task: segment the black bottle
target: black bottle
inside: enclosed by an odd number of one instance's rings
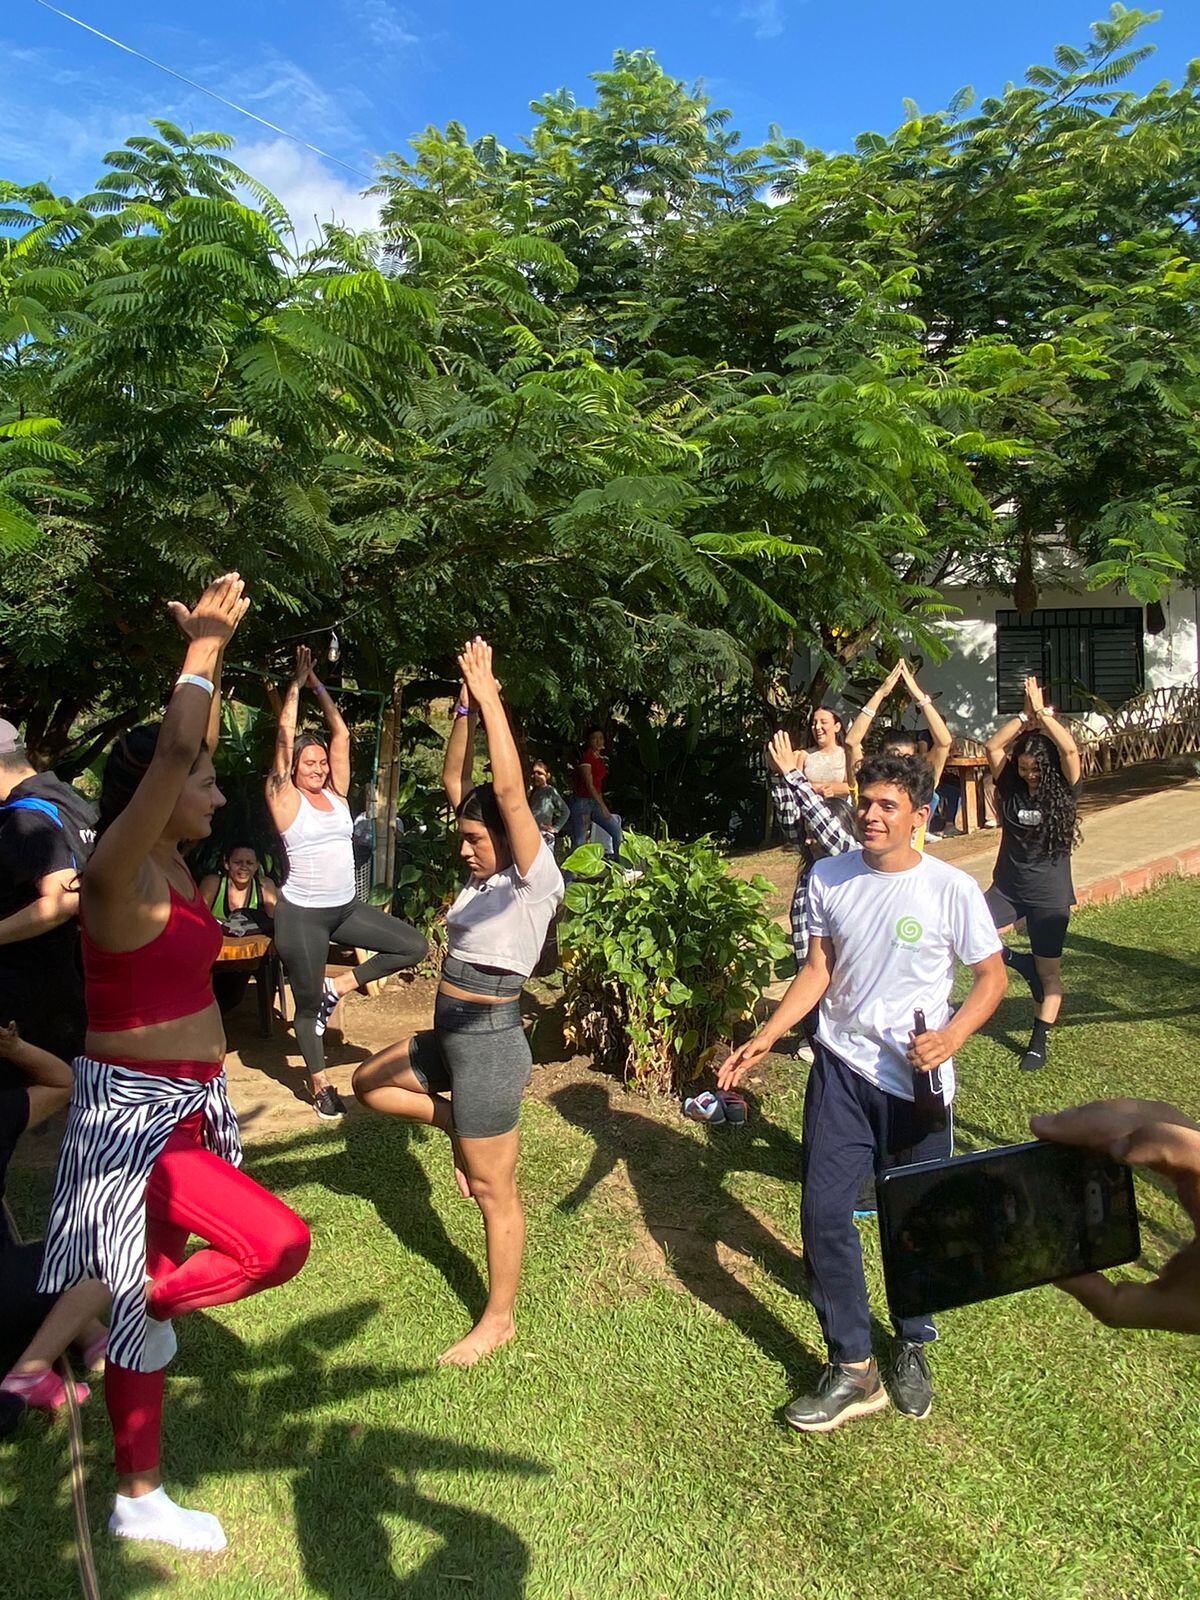
[[[913,1068],[913,1091],[915,1108],[922,1121],[931,1132],[941,1131],[947,1125],[947,1109],[945,1103],[942,1067],[939,1066],[928,1072]],[[921,1009],[914,1012],[914,1032],[919,1035],[927,1031],[925,1016]]]

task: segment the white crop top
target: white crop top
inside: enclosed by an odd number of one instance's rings
[[[447,913],[448,956],[529,977],[538,961],[550,922],[564,894],[563,878],[548,846],[543,843],[525,878],[514,865],[483,880],[469,880]]]
[[[352,818],[347,802],[327,788],[323,793],[333,806],[329,812],[320,810],[299,791],[300,805],[294,822],[281,833],[288,864],[288,873],[280,892],[292,904],[304,907],[327,907],[345,905],[356,897],[356,888],[352,842]]]

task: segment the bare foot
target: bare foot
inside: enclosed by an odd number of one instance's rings
[[[454,1177],[460,1193],[464,1199],[472,1199],[472,1194],[470,1184],[458,1139],[454,1134],[450,1134],[453,1156]]]
[[[515,1322],[510,1318],[505,1322],[489,1322],[485,1319],[475,1326],[469,1334],[443,1352],[438,1359],[439,1364],[467,1367],[472,1366],[514,1338],[516,1333]]]

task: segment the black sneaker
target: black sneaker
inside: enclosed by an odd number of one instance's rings
[[[785,1409],[784,1416],[787,1424],[798,1431],[826,1433],[855,1418],[880,1410],[889,1404],[888,1394],[880,1380],[876,1363],[872,1359],[864,1369],[853,1369],[835,1364],[825,1366],[813,1392],[793,1400]]]
[[[1043,1069],[1045,1065],[1045,1056],[1043,1052],[1032,1049],[1028,1049],[1021,1057],[1018,1064],[1020,1070],[1024,1072],[1035,1072]]]
[[[920,1420],[928,1416],[931,1408],[933,1390],[923,1342],[901,1340],[896,1343],[888,1378],[888,1386],[893,1404],[905,1416]]]
[[[314,1096],[313,1105],[318,1118],[324,1120],[338,1120],[346,1114],[346,1108],[338,1092],[333,1086],[329,1085],[322,1089]]]

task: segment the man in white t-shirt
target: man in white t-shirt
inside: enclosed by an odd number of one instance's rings
[[[819,1025],[804,1107],[805,1166],[801,1224],[811,1297],[825,1336],[829,1361],[814,1392],[791,1402],[784,1416],[799,1431],[823,1432],[888,1405],[888,1393],[872,1357],[870,1320],[861,1250],[852,1214],[860,1184],[870,1171],[949,1156],[953,1145],[949,1116],[932,1118],[914,1102],[913,1075],[941,1067],[947,1107],[953,1095],[953,1054],[995,1011],[1007,985],[1000,944],[981,890],[965,873],[913,848],[913,833],[927,821],[933,785],[929,763],[913,756],[879,756],[860,767],[857,814],[864,847],[815,863],[808,882],[809,947],[806,962],[763,1030],[733,1053],[719,1073],[720,1088],[730,1088],[819,1002]],[[930,1318],[921,1316],[895,1323],[897,1343],[889,1374],[892,1401],[904,1414],[923,1418],[930,1409],[932,1389],[923,1346],[937,1336]],[[949,1003],[956,959],[971,967],[975,982],[956,1013]],[[927,1031],[915,1033],[914,1015],[923,1011]]]

